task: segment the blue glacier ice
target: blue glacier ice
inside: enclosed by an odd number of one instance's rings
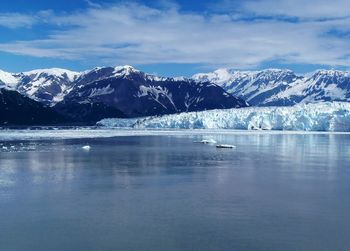
[[[344,102],[323,102],[321,103],[299,104],[294,106],[284,107],[254,107],[213,110],[198,112],[193,112],[134,119],[104,119],[98,122],[97,125],[108,127],[143,129],[149,128],[156,129],[170,128],[173,129],[223,129],[258,130],[285,130],[308,131],[341,131],[346,132],[350,131],[350,103]]]

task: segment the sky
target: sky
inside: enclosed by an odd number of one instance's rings
[[[59,67],[79,71],[101,66],[131,65],[143,71],[164,76],[190,76],[195,73],[206,72],[225,67],[240,70],[258,70],[268,68],[287,68],[299,73],[310,72],[320,68],[346,70],[350,68],[350,0],[215,0],[181,0],[175,1],[157,0],[129,1],[107,0],[62,0],[58,1],[38,0],[2,0],[0,6],[0,69],[12,72],[18,72],[41,68]]]

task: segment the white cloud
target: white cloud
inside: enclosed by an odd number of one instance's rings
[[[97,64],[137,64],[160,63],[191,63],[216,66],[225,66],[239,68],[246,68],[255,67],[265,61],[274,60],[280,60],[289,63],[322,64],[335,66],[337,65],[350,66],[350,45],[348,37],[331,36],[325,33],[335,29],[345,32],[349,31],[350,19],[345,18],[322,21],[311,20],[300,22],[288,22],[275,19],[249,20],[235,19],[229,14],[210,14],[182,13],[176,5],[165,8],[152,8],[137,4],[119,4],[103,8],[92,7],[84,11],[61,15],[47,12],[45,20],[60,29],[53,29],[47,39],[24,41],[15,41],[5,44],[0,44],[0,51],[40,57],[51,57],[78,60],[95,60]],[[260,8],[261,15],[269,12]],[[265,0],[266,4],[273,1]],[[301,16],[306,16],[306,10]],[[274,12],[271,14],[283,14]],[[243,8],[248,8],[248,4]]]
[[[33,25],[37,21],[36,18],[30,15],[26,15],[18,13],[0,13],[0,26],[1,26],[13,29],[15,28],[24,27],[29,27]]]
[[[324,19],[331,18],[340,18],[349,17],[350,15],[349,9],[350,9],[350,0],[307,0],[309,1],[301,0],[246,0],[242,2],[243,9],[248,12],[252,12],[261,15],[279,15],[291,17]],[[226,1],[227,5],[231,1]]]
[[[88,5],[89,6],[95,8],[99,8],[103,7],[99,4],[89,0],[85,0],[85,1]]]

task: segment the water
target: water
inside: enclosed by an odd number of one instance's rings
[[[170,136],[155,132],[151,135],[132,132],[110,138],[92,138],[95,132],[90,130],[87,137],[74,139],[74,137],[49,137],[50,132],[43,132],[47,138],[14,137],[15,133],[1,131],[0,136],[0,250],[299,250],[350,250],[350,135],[326,134],[216,133],[212,135],[206,132],[174,133]],[[193,141],[211,138],[219,143],[236,145],[235,149],[217,149],[212,145],[201,145]],[[90,151],[81,148],[85,145],[90,145]],[[68,135],[75,135],[73,130]],[[105,132],[110,137],[112,132]],[[40,135],[40,131],[32,134]]]

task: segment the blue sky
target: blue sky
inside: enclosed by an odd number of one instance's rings
[[[5,0],[1,2],[0,17],[0,69],[16,72],[38,68],[59,67],[78,71],[100,66],[131,65],[148,72],[166,76],[189,76],[195,73],[211,71],[217,68],[226,67],[241,70],[251,70],[267,68],[288,68],[300,73],[308,72],[321,68],[332,68],[346,70],[350,68],[350,0],[335,0],[331,2],[324,0],[267,0],[171,1],[162,0],[152,1],[82,0],[63,0],[57,1],[37,0],[33,1],[23,0]]]

